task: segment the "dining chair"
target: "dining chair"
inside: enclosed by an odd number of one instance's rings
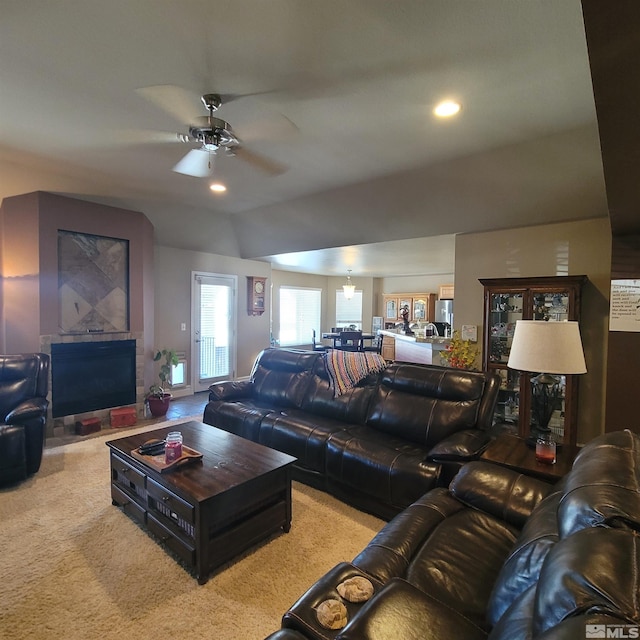
[[[373,352],[381,354],[382,348],[382,343],[383,337],[377,334],[376,337],[372,339],[370,345],[363,346],[363,351],[368,352]]]
[[[336,348],[347,351],[363,351],[363,344],[362,331],[345,331],[343,330],[340,335],[340,344]]]
[[[322,343],[320,341],[320,343],[316,341],[316,331],[314,328],[312,331],[312,347],[313,351],[326,351],[328,347]]]

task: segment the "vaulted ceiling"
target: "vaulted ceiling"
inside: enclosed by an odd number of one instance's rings
[[[326,0],[317,3],[298,0],[108,0],[1,0],[0,33],[0,164],[43,177],[34,188],[52,191],[57,184],[45,176],[65,175],[64,193],[143,211],[154,224],[158,244],[270,261],[287,268],[344,275],[346,269],[379,275],[389,257],[389,275],[408,269],[397,264],[403,245],[379,243],[404,241],[414,269],[437,271],[452,260],[434,250],[429,267],[429,248],[452,246],[452,234],[597,217],[607,213],[599,143],[580,0],[530,1],[478,0]],[[213,160],[211,177],[191,177],[171,170],[193,146],[177,141],[196,117],[207,114],[198,97],[211,92],[234,95],[214,114],[230,123],[254,162],[218,153]],[[444,97],[460,101],[463,110],[453,119],[437,120],[431,110]],[[0,180],[0,197],[16,194],[21,182],[5,171]],[[154,100],[142,89],[160,85],[181,88]],[[225,183],[227,191],[219,196],[208,190],[213,179]],[[275,164],[287,170],[277,175],[262,170]]]

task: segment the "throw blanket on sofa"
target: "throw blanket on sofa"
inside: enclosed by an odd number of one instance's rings
[[[334,393],[334,397],[339,396],[355,386],[370,374],[378,372],[385,368],[387,362],[379,354],[371,352],[351,352],[334,349],[328,351],[324,354],[325,364]]]

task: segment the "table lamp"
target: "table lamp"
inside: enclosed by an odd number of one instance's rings
[[[574,321],[549,321],[517,320],[507,366],[513,369],[540,374],[531,379],[532,389],[532,412],[534,420],[527,442],[530,446],[535,446],[538,437],[550,435],[549,421],[562,396],[560,375],[581,374],[587,372],[578,323]]]

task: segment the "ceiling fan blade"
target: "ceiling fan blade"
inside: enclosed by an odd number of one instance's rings
[[[271,112],[266,117],[262,117],[258,119],[256,117],[248,118],[243,121],[233,113],[233,119],[234,123],[240,120],[240,123],[233,127],[238,133],[239,137],[244,141],[249,142],[265,140],[280,140],[289,136],[299,133],[298,127],[289,118],[284,115],[279,113]]]
[[[178,121],[183,124],[191,124],[198,115],[202,115],[203,107],[199,96],[188,90],[175,85],[157,85],[136,89],[137,93],[171,115]]]
[[[211,175],[213,168],[213,163],[215,158],[215,154],[203,149],[193,149],[188,153],[173,167],[173,171],[179,173],[196,177],[207,177]]]
[[[111,143],[124,146],[129,145],[165,143],[183,142],[179,134],[175,132],[169,132],[156,130],[134,129],[129,130],[121,130],[114,133],[111,137]]]
[[[277,161],[252,151],[250,151],[243,147],[235,147],[231,152],[231,153],[252,166],[270,175],[275,176],[280,175],[287,171],[288,167],[285,165]]]

